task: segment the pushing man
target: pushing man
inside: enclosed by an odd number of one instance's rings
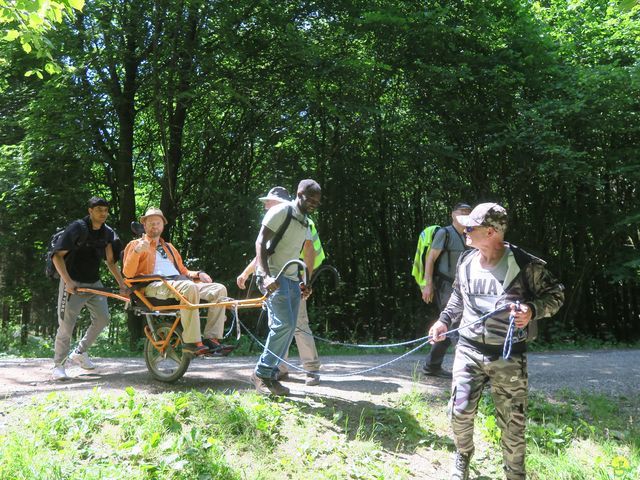
[[[88,202],[88,216],[73,222],[66,228],[54,246],[52,260],[54,266],[60,277],[58,304],[58,320],[59,324],[55,340],[53,380],[64,380],[68,378],[65,368],[65,363],[69,354],[68,361],[88,370],[95,369],[95,365],[89,358],[87,352],[110,320],[107,297],[95,294],[78,293],[77,288],[104,288],[100,278],[100,264],[104,261],[123,292],[127,290],[117,265],[120,247],[120,242],[115,232],[105,223],[109,213],[109,204],[104,198],[92,197]],[[85,305],[90,312],[91,324],[75,350],[69,355],[71,339],[79,314]]]

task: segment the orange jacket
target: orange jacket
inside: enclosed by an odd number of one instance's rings
[[[123,272],[125,277],[129,278],[144,275],[148,275],[153,274],[155,265],[157,242],[151,239],[145,234],[144,238],[150,243],[150,249],[140,253],[134,250],[139,240],[134,240],[128,243],[125,249],[123,261]],[[174,246],[160,238],[159,241],[163,248],[167,254],[167,258],[171,260],[175,257],[175,262],[180,273],[191,278],[196,278],[198,275],[198,271],[190,271],[184,266],[182,258],[180,254]]]

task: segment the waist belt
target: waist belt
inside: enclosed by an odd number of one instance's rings
[[[504,345],[502,344],[496,345],[479,342],[460,336],[458,344],[460,346],[468,346],[487,356],[493,356],[495,355],[502,356]],[[527,346],[526,342],[518,342],[513,344],[511,351],[511,354],[522,354],[527,352]]]

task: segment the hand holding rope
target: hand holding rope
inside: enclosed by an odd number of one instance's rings
[[[516,300],[515,304],[515,308],[511,308],[511,312],[509,316],[509,324],[503,348],[503,359],[508,360],[511,354],[513,343],[513,336],[515,328],[515,324],[516,312],[521,310],[520,302]]]

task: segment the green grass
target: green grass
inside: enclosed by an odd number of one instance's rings
[[[640,427],[637,423],[637,416],[640,411],[640,400],[623,397],[611,398],[603,395],[565,391],[548,400],[540,395],[530,395],[527,428],[527,468],[530,473],[529,478],[543,480],[551,478],[561,480],[621,479],[630,480],[640,478]],[[479,425],[484,439],[494,446],[499,447],[500,434],[495,425],[495,410],[489,395],[485,393],[479,409]]]
[[[377,442],[365,439],[354,439],[336,423],[310,408],[301,408],[294,403],[271,401],[251,393],[182,393],[141,396],[129,387],[124,394],[116,397],[106,396],[97,391],[85,398],[74,398],[55,393],[22,409],[8,411],[8,423],[0,432],[0,476],[3,480],[24,479],[213,479],[272,479],[287,478],[360,479],[408,478],[408,469],[397,462],[388,460]]]
[[[446,475],[453,447],[446,410],[447,395],[425,395],[418,386],[408,393],[388,395],[373,402],[317,397],[294,401],[272,401],[251,393],[171,393],[144,396],[129,388],[119,395],[109,396],[97,390],[85,397],[54,393],[19,408],[0,403],[0,416],[5,422],[0,428],[0,478],[5,479],[212,479],[408,479],[417,474]],[[640,429],[636,422],[640,401],[636,398],[611,398],[598,395],[563,392],[553,398],[531,395],[527,434],[529,479],[559,479],[574,480],[637,479],[640,472]],[[476,454],[472,461],[472,478],[501,478],[501,456],[491,397],[484,395],[476,422]]]

